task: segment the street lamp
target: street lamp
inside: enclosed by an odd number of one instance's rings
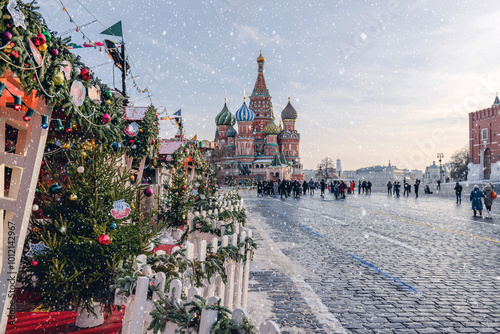
[[[442,180],[443,173],[442,164],[442,158],[444,158],[444,154],[442,153],[438,153],[437,156],[440,166],[440,173],[439,178],[440,182],[444,182]]]

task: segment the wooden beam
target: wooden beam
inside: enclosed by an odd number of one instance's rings
[[[24,164],[25,160],[25,156],[11,153],[8,153],[0,151],[0,161],[1,163],[6,165],[9,167],[22,167]]]

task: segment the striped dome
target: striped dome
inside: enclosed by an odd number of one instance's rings
[[[220,112],[216,117],[215,120],[217,126],[228,125],[234,125],[235,123],[235,118],[233,114],[229,111],[227,107],[226,101],[223,108]]]
[[[240,109],[239,108],[235,114],[236,120],[236,121],[241,122],[249,122],[253,121],[254,117],[254,113],[247,107],[246,102],[244,102]]]
[[[237,134],[236,130],[231,126],[231,128],[227,131],[226,136],[229,137],[235,137]]]
[[[264,127],[263,132],[267,135],[278,135],[281,131],[277,125],[275,124],[273,119],[271,119],[271,121]]]
[[[281,114],[282,119],[286,119],[288,120],[292,119],[293,120],[297,119],[297,113],[296,111],[289,101],[287,105],[283,110]]]

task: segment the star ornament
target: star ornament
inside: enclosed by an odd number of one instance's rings
[[[43,254],[47,252],[50,248],[45,245],[43,241],[39,241],[41,242],[35,243],[28,242],[29,248],[29,250],[26,255],[29,257],[33,257],[35,255]]]

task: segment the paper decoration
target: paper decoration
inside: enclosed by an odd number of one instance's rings
[[[28,242],[29,246],[29,251],[25,254],[29,257],[33,257],[35,255],[43,254],[47,252],[50,248],[45,245],[43,241],[41,241],[35,244],[35,243]]]
[[[22,28],[26,30],[27,29],[25,23],[25,16],[20,9],[17,0],[9,0],[7,7],[7,9],[11,15],[12,18],[15,26],[17,27],[21,26]]]
[[[138,134],[140,126],[136,122],[132,122],[124,130],[127,135],[131,137],[135,137]]]
[[[125,107],[125,113],[124,118],[128,120],[134,121],[137,120],[141,120],[144,118],[145,114],[148,109],[148,107],[127,107],[129,106]]]
[[[130,205],[127,203],[122,199],[123,200],[115,201],[113,204],[113,208],[111,211],[111,215],[116,219],[123,219],[127,217],[131,211]]]
[[[101,104],[101,91],[99,87],[97,86],[90,86],[88,89],[88,95],[90,100],[96,104]]]
[[[72,65],[71,64],[69,61],[66,60],[61,62],[61,70],[64,73],[66,80],[70,80],[71,76]]]
[[[77,106],[81,106],[85,100],[86,90],[82,82],[75,80],[72,84],[70,90],[70,95],[74,104]]]
[[[36,63],[43,68],[44,68],[43,58],[42,57],[38,49],[34,44],[30,38],[29,43],[31,52]]]

